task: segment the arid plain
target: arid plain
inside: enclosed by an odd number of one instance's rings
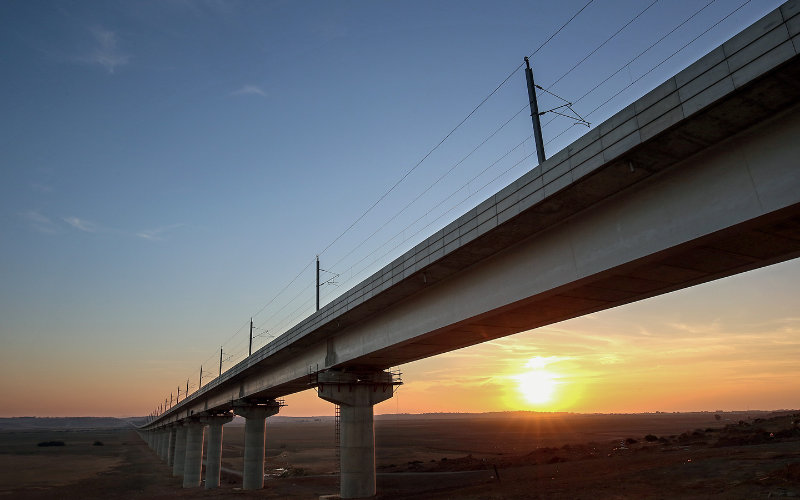
[[[750,499],[800,496],[800,413],[793,411],[666,414],[602,415],[528,413],[391,415],[375,417],[379,498],[473,499],[686,498]],[[182,489],[180,482],[128,424],[117,428],[105,421],[102,426],[52,429],[33,426],[0,429],[0,497],[20,499],[226,497],[310,499],[337,492],[334,426],[332,418],[275,418],[267,420],[267,479],[264,491],[241,491],[243,427],[235,422],[225,427],[222,487],[214,491]],[[37,446],[46,442],[63,442],[64,446]]]

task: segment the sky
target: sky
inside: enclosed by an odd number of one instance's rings
[[[593,127],[779,5],[777,1],[594,0],[582,10],[587,0],[471,2],[263,1],[66,1],[8,0],[0,3],[0,378],[0,416],[145,415],[186,382],[196,391],[202,365],[205,385],[216,374],[222,345],[225,370],[247,354],[250,317],[255,318],[257,349],[314,311],[314,256],[332,281],[321,288],[323,305],[536,165],[522,61],[529,54],[540,93],[540,111],[568,101]],[[522,410],[612,412],[796,408],[800,385],[800,264],[792,261],[402,366],[404,385],[376,413]],[[551,112],[543,116],[545,150],[550,156],[589,130]],[[309,391],[287,397],[283,415],[332,415],[333,407]],[[531,379],[550,394],[530,394]]]

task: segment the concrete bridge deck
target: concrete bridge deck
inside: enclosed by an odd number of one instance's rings
[[[192,415],[228,411],[236,400],[270,400],[309,388],[309,375],[332,372],[378,373],[389,367],[800,256],[800,30],[800,1],[792,0],[771,13],[662,84],[321,309],[148,424],[147,429],[174,423]]]

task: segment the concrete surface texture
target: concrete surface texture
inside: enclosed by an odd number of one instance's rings
[[[196,419],[191,419],[185,424],[186,430],[186,439],[184,463],[183,484],[183,488],[192,487],[196,487],[201,486],[202,460],[205,424]]]
[[[261,405],[238,405],[233,407],[235,413],[245,418],[245,435],[244,456],[243,489],[263,489],[264,473],[264,462],[266,418],[278,413],[279,407],[272,405],[265,406]]]
[[[208,438],[205,483],[206,489],[213,489],[219,487],[220,480],[223,434],[223,425],[231,421],[234,416],[227,414],[200,418],[201,422],[208,425]]]
[[[173,465],[173,476],[182,476],[184,471],[184,467],[186,451],[186,447],[187,427],[179,423],[176,428],[176,438],[175,453]]]

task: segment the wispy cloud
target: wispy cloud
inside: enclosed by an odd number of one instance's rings
[[[74,216],[64,217],[63,220],[68,224],[74,228],[86,232],[93,232],[97,231],[97,225],[91,222]]]
[[[58,226],[48,217],[35,210],[29,210],[20,214],[22,218],[26,220],[33,229],[39,232],[47,234],[54,234],[58,233]]]
[[[175,229],[179,228],[183,226],[183,224],[171,224],[173,225],[164,226],[153,229],[143,230],[135,234],[140,238],[153,241],[157,241],[163,239],[163,235]]]
[[[96,64],[105,68],[108,72],[113,74],[116,68],[124,65],[129,62],[130,56],[120,51],[118,44],[117,35],[112,31],[101,28],[96,28],[92,30],[92,34],[95,39],[96,44],[93,50],[87,55],[81,58],[82,61],[92,64]]]
[[[230,93],[230,95],[234,96],[251,95],[257,95],[261,96],[266,97],[266,92],[258,86],[249,84],[245,84],[240,88]]]

